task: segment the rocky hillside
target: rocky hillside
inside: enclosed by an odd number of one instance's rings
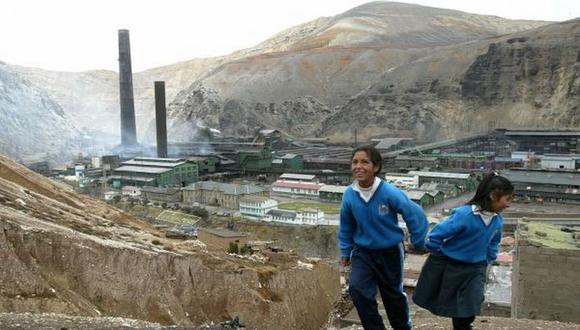
[[[580,19],[549,25],[532,30],[490,39],[446,47],[430,55],[387,72],[379,81],[343,106],[323,123],[318,134],[347,140],[354,126],[368,135],[392,134],[403,136],[414,136],[424,140],[460,135],[466,132],[484,131],[491,127],[579,128],[580,124],[579,98],[580,74]]]
[[[0,63],[0,152],[8,154],[20,160],[29,161],[69,157],[78,151],[78,131],[72,123],[70,118],[60,105],[43,89],[35,86],[15,72],[7,65]]]
[[[118,73],[111,71],[61,72],[15,66],[11,66],[12,70],[38,87],[47,91],[71,118],[74,125],[79,128],[88,131],[96,131],[108,135],[115,143],[119,143],[120,129],[119,90]],[[154,81],[165,81],[166,91],[166,99],[171,100],[177,93],[199,78],[214,66],[222,62],[223,58],[198,59],[135,73],[133,79],[135,107],[138,131],[141,138],[154,116]]]
[[[0,312],[58,313],[81,316],[114,316],[145,320],[162,324],[199,325],[206,322],[232,320],[237,316],[249,328],[319,329],[327,320],[339,290],[338,271],[321,262],[311,262],[294,258],[260,262],[201,250],[191,241],[184,243],[164,238],[150,225],[104,203],[87,197],[77,195],[71,190],[32,172],[4,157],[0,156],[0,306]]]
[[[320,18],[283,31],[256,46],[221,57],[193,60],[133,74],[138,133],[138,140],[147,142],[154,141],[152,122],[154,115],[153,81],[165,80],[169,105],[169,139],[175,141],[190,141],[198,128],[208,126],[220,129],[226,134],[252,134],[257,127],[275,128],[295,137],[328,136],[338,140],[351,140],[353,128],[359,128],[359,138],[377,135],[414,136],[424,140],[459,134],[468,129],[477,130],[487,126],[495,111],[517,119],[505,123],[518,126],[534,125],[527,112],[540,104],[544,114],[555,113],[541,125],[548,126],[558,124],[550,118],[571,118],[566,104],[571,104],[575,101],[563,93],[571,76],[568,66],[560,66],[557,74],[550,73],[555,69],[549,64],[574,50],[573,36],[578,34],[572,23],[556,24],[550,36],[561,35],[548,46],[547,35],[536,40],[534,36],[547,22],[509,20],[493,16],[476,15],[457,11],[392,2],[371,2],[336,16]],[[38,88],[46,91],[70,117],[73,124],[91,136],[93,144],[118,144],[119,126],[118,81],[115,72],[99,71],[72,73],[56,72],[12,66],[12,71]],[[484,61],[476,65],[479,56],[487,53],[490,44],[501,44],[524,33],[528,48],[547,47],[526,53],[525,58],[538,55],[537,66],[548,74],[545,84],[551,87],[542,92],[539,102],[528,107],[529,100],[535,97],[533,88],[527,89],[525,99],[501,110],[479,110],[491,104],[477,95],[471,95],[469,89],[493,93],[496,78],[482,76],[482,70],[487,70]],[[497,76],[510,66],[510,50],[506,48],[505,53],[492,55]],[[543,63],[549,47],[569,49],[565,51],[555,50],[550,59]],[[526,82],[530,75],[519,77],[519,84]],[[523,42],[512,42],[509,47],[521,46]]]
[[[282,32],[255,48],[264,52],[226,63],[179,94],[171,105],[170,114],[174,127],[182,128],[186,122],[192,126],[195,120],[233,134],[252,132],[258,126],[280,129],[288,134],[300,137],[316,135],[346,138],[334,132],[352,134],[352,129],[344,130],[353,123],[350,117],[363,116],[360,127],[364,127],[368,119],[379,127],[375,133],[424,137],[433,135],[418,125],[411,107],[424,107],[423,102],[397,92],[395,96],[409,99],[395,111],[388,111],[381,102],[361,109],[359,97],[387,79],[397,69],[404,81],[395,81],[394,86],[422,84],[438,75],[451,75],[444,70],[463,72],[489,44],[492,37],[543,26],[545,22],[512,21],[496,17],[476,15],[455,11],[391,2],[374,2],[353,9],[335,17],[322,18]],[[445,60],[453,47],[465,53],[461,67],[438,67],[436,62],[428,71],[416,72],[415,63],[429,62],[434,56]],[[432,130],[429,120],[418,119]],[[393,125],[398,127],[392,132]],[[388,117],[388,122],[382,119]]]

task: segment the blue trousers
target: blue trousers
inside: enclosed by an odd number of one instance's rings
[[[349,287],[349,291],[363,326],[365,330],[384,330],[385,326],[381,317],[378,312],[378,305],[375,298],[378,288],[391,326],[396,330],[411,330],[412,326],[409,316],[407,297],[403,290],[403,266],[404,252],[401,244],[390,248],[381,250],[370,250],[356,246],[353,250],[351,256],[351,271]]]

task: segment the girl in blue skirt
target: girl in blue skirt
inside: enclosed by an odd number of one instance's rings
[[[423,267],[413,297],[415,303],[437,315],[452,318],[454,330],[472,329],[472,325],[484,299],[484,290],[487,265],[496,259],[501,238],[503,223],[502,211],[509,206],[513,198],[514,187],[509,180],[494,172],[484,176],[477,189],[474,197],[465,205],[454,209],[448,218],[434,227],[427,237],[426,247],[431,253]]]

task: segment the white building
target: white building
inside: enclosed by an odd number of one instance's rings
[[[100,168],[101,166],[101,158],[99,157],[92,157],[91,160],[91,164],[92,168]]]
[[[107,201],[113,200],[115,197],[120,195],[120,193],[116,191],[108,191],[104,193],[104,199]]]
[[[575,170],[580,168],[580,156],[572,155],[544,155],[541,159],[540,165],[542,169],[556,169]]]
[[[313,209],[307,208],[309,209],[303,209],[298,211],[297,214],[297,221],[302,223],[301,224],[313,225],[317,225],[323,222],[324,222],[324,212],[323,212],[318,209]]]
[[[419,186],[419,175],[414,174],[392,173],[387,173],[385,176],[385,180],[399,188],[404,189],[417,189]]]
[[[289,224],[302,225],[311,225],[326,224],[324,217],[324,212],[317,209],[305,209],[294,211],[295,210],[274,209],[270,210],[264,220],[269,221],[285,223]]]
[[[241,198],[239,204],[239,210],[242,216],[254,219],[261,219],[266,216],[270,210],[277,209],[278,205],[278,201],[264,197],[247,197],[245,198]]]
[[[319,190],[323,185],[319,183],[309,182],[303,182],[288,180],[276,180],[272,185],[272,192],[276,193],[292,195],[298,196],[317,197],[319,196]]]
[[[535,157],[535,152],[527,151],[512,151],[511,156],[511,158],[517,160],[521,160],[525,162],[528,162],[531,158]]]
[[[122,189],[122,195],[125,196],[135,198],[141,196],[141,189],[140,187],[132,186],[123,186]]]

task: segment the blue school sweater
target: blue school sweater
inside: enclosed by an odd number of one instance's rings
[[[404,233],[398,222],[397,214],[401,213],[410,233],[412,245],[417,248],[423,248],[428,227],[428,223],[422,208],[411,200],[399,189],[381,180],[377,189],[367,204],[354,189],[352,185],[347,188],[343,196],[340,213],[340,226],[338,235],[340,252],[342,257],[350,257],[354,244],[369,249],[383,249],[395,246],[402,242]]]
[[[480,215],[474,213],[472,209],[472,205],[464,205],[453,210],[450,216],[432,229],[428,236],[426,244],[427,249],[431,251],[439,251],[445,255],[453,259],[469,263],[474,263],[485,262],[490,263],[497,258],[498,249],[502,234],[503,218],[501,214],[498,214],[493,217],[490,224],[486,226]]]

